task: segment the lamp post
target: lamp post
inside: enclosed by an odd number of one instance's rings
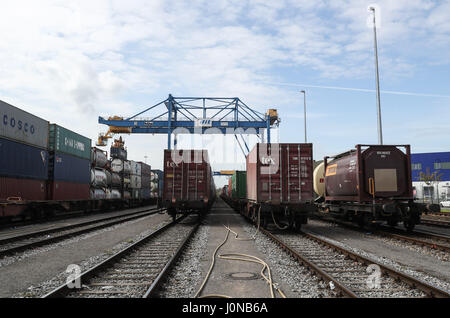
[[[380,145],[383,145],[382,128],[381,114],[380,97],[379,77],[378,60],[377,45],[376,26],[376,22],[375,18],[376,14],[375,11],[375,7],[369,7],[369,10],[373,12],[373,20],[374,40],[375,62],[376,74],[376,78],[377,100],[377,111],[378,133],[378,141]]]
[[[305,90],[303,90],[300,92],[304,94],[304,133],[305,143],[307,143],[307,134],[306,117],[306,94]]]

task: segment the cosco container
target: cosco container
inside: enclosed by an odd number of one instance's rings
[[[90,160],[62,153],[50,153],[49,160],[49,176],[50,180],[59,181],[88,184],[90,183]]]
[[[0,137],[9,139],[20,143],[24,143],[47,150],[48,146],[49,122],[0,100]]]
[[[231,197],[234,199],[246,199],[246,195],[247,191],[246,186],[246,171],[235,171],[232,176],[231,179],[231,188],[232,186],[231,193]]]
[[[106,167],[108,162],[107,157],[107,153],[95,147],[92,147],[91,150],[91,163],[93,167],[104,168]]]
[[[21,143],[2,138],[0,138],[0,176],[3,176],[15,178],[46,180],[48,179],[48,162],[49,160],[47,151],[43,149]]]
[[[49,151],[53,151],[68,154],[89,160],[91,157],[91,139],[83,136],[56,124],[51,124],[49,128]]]
[[[395,198],[412,199],[413,195],[411,175],[410,152],[410,145],[356,145],[356,149],[347,152],[333,157],[333,159],[326,157],[324,161],[325,179],[325,197],[327,201],[341,200],[363,202],[371,202],[374,200],[384,198]]]
[[[312,144],[307,143],[297,144],[263,144],[261,143],[256,145],[247,157],[246,161],[247,165],[247,199],[253,202],[269,202],[272,204],[287,204],[308,203],[313,200],[313,153]]]
[[[48,189],[48,200],[89,200],[90,196],[90,188],[89,184],[75,183],[71,182],[57,181],[50,181]]]
[[[103,187],[107,187],[108,184],[106,175],[105,170],[101,169],[96,169],[96,168],[91,170],[91,185],[94,187],[98,188]]]
[[[24,201],[29,200],[38,201],[47,200],[47,195],[46,180],[42,180],[28,179],[18,178],[0,177],[0,201],[5,201],[9,198],[17,198]]]

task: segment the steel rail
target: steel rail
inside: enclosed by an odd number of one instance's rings
[[[404,282],[413,288],[418,289],[422,291],[430,297],[443,298],[450,298],[450,294],[442,289],[435,287],[419,280],[409,275],[396,270],[391,267],[375,261],[358,254],[339,246],[318,237],[310,233],[303,232],[304,235],[312,240],[317,242],[325,246],[329,247],[346,256],[356,261],[361,262],[367,265],[374,264],[378,265],[383,273],[394,278],[394,279],[398,279]]]
[[[140,247],[180,222],[180,221],[187,216],[183,216],[178,219],[154,231],[143,238],[113,255],[99,264],[89,269],[71,281],[73,283],[78,280],[82,282],[85,282],[96,276],[103,271],[114,266],[119,261]],[[176,261],[189,239],[185,239],[178,249],[174,256],[169,261],[171,265],[166,264],[163,270],[166,273],[157,277],[159,283],[155,284],[152,284],[145,294],[146,295],[153,296],[154,292],[161,282],[163,277],[166,275],[169,269]],[[58,298],[67,296],[70,293],[76,291],[76,289],[70,288],[67,283],[42,296],[42,298]],[[191,237],[196,231],[190,231],[189,236]],[[194,229],[198,229],[199,223],[198,221]]]
[[[450,252],[450,246],[446,245],[439,244],[427,241],[422,240],[415,238],[403,235],[387,232],[382,231],[378,231],[376,232],[380,234],[387,237],[409,242],[419,245],[425,246],[430,248],[433,249],[441,250],[446,252]]]
[[[260,227],[260,231],[266,235],[284,250],[294,257],[297,261],[318,275],[325,283],[329,284],[329,282],[333,282],[335,286],[340,292],[342,296],[347,297],[354,298],[358,298],[358,295],[356,294],[347,287],[339,282],[334,278],[323,270],[313,262],[309,260],[293,249],[291,248],[280,239],[268,231]]]
[[[441,227],[446,228],[450,228],[450,221],[441,220],[435,219],[437,220],[428,219],[424,219],[422,218],[420,222],[420,224],[424,225]]]
[[[101,219],[95,222],[91,221],[85,223],[89,223],[91,224],[73,225],[67,227],[69,228],[60,228],[51,232],[60,232],[87,226],[89,227],[76,231],[73,231],[66,233],[29,242],[8,248],[0,251],[0,258],[22,251],[57,242],[74,236],[78,236],[90,232],[112,226],[140,218],[158,213],[159,210],[147,210],[145,211],[135,212],[130,216],[121,216],[113,217],[113,220],[109,220]],[[49,233],[43,233],[35,235],[28,238],[39,235],[45,235]],[[98,225],[89,226],[96,223],[103,223]],[[16,240],[15,240],[8,242],[13,244]],[[23,238],[17,240],[18,242],[23,239]],[[46,232],[47,230],[41,231]]]

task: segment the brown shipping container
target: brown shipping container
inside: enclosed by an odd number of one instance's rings
[[[44,180],[26,179],[8,178],[4,177],[0,177],[0,201],[5,201],[9,198],[19,198],[26,201],[29,200],[39,201],[46,200],[47,196],[46,181]]]
[[[292,204],[310,202],[313,198],[313,153],[312,144],[308,143],[296,144],[257,144],[247,157],[247,197],[249,201],[261,203],[264,202],[275,204]]]
[[[163,200],[174,202],[185,201],[198,201],[208,199],[211,193],[211,169],[209,163],[208,154],[207,150],[164,150],[164,183]]]
[[[73,183],[69,182],[55,181],[49,182],[48,195],[49,200],[90,200],[90,185],[88,184]]]
[[[391,197],[412,198],[412,189],[410,155],[410,145],[357,145],[356,149],[336,156],[331,161],[329,157],[325,157],[325,196],[326,200],[340,200],[364,202],[365,201],[372,201],[374,197],[371,193],[374,193],[375,199]],[[373,185],[374,191],[371,190]]]

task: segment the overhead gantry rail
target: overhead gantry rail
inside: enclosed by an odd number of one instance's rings
[[[107,141],[114,134],[130,133],[168,134],[168,149],[171,149],[171,136],[175,133],[174,146],[176,149],[176,134],[191,134],[216,133],[223,134],[232,132],[238,141],[237,135],[248,134],[262,134],[265,129],[267,130],[267,142],[270,143],[270,129],[280,123],[276,109],[269,109],[265,115],[249,107],[238,98],[216,97],[174,97],[170,94],[167,99],[156,104],[144,110],[133,116],[127,118],[115,116],[107,119],[99,116],[98,123],[110,126],[107,134],[100,134],[97,145],[106,146]],[[145,113],[154,115],[147,118],[142,117]],[[162,112],[157,111],[162,107]]]

